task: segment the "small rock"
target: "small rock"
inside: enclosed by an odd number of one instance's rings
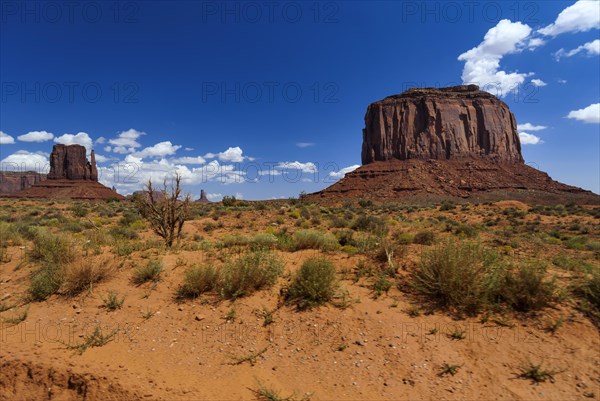
[[[200,315],[196,315],[195,318],[196,321],[200,321],[204,320],[204,317]]]

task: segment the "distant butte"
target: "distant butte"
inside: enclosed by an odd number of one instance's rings
[[[50,170],[45,179],[37,182],[25,189],[5,196],[19,198],[36,198],[59,199],[91,200],[126,199],[121,195],[99,183],[94,151],[91,151],[91,161],[87,160],[85,147],[80,145],[69,145],[55,144],[50,157]]]
[[[328,188],[308,196],[315,200],[341,200],[348,198],[388,201],[426,202],[449,198],[482,201],[504,199],[518,199],[544,203],[571,202],[599,204],[600,196],[588,191],[554,181],[545,173],[526,165],[522,155],[516,120],[506,104],[491,94],[480,90],[476,84],[443,88],[415,88],[370,104],[366,112],[362,148],[362,166]]]

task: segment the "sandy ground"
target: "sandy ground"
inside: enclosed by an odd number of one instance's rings
[[[180,302],[174,297],[186,267],[212,257],[203,251],[161,252],[165,270],[159,284],[132,285],[132,267],[142,259],[137,254],[123,262],[113,255],[84,256],[116,267],[113,275],[90,292],[73,298],[56,295],[43,302],[27,304],[1,313],[0,331],[0,400],[255,400],[254,391],[262,385],[298,399],[309,392],[312,400],[574,400],[600,399],[600,331],[586,317],[568,304],[555,306],[534,315],[497,317],[484,322],[479,318],[456,320],[440,311],[411,318],[408,311],[418,305],[413,298],[395,288],[375,300],[363,279],[357,284],[341,275],[341,287],[348,291],[348,305],[344,308],[328,305],[301,313],[288,306],[278,308],[279,291],[290,277],[285,275],[274,288],[231,302],[208,297]],[[24,259],[20,247],[9,247],[13,260],[0,264],[0,301],[13,302],[26,292],[29,276],[35,267],[30,264],[17,268]],[[551,381],[536,383],[518,377],[526,362],[540,363],[556,373]],[[97,328],[114,335],[106,345],[87,349],[81,354],[67,346],[81,342]],[[316,251],[278,252],[285,259],[287,271],[293,272]],[[102,307],[102,299],[110,290],[126,296],[122,309],[110,312]],[[361,257],[337,253],[329,255],[339,272],[355,267]],[[565,316],[565,324],[553,335],[546,330],[548,323]],[[264,327],[263,308],[276,309],[273,323]],[[440,375],[442,364],[459,365],[456,375]],[[252,212],[258,227],[277,215],[260,218],[265,212]],[[15,325],[6,321],[27,310],[27,319]],[[236,223],[226,220],[225,228],[209,234],[218,238]],[[464,340],[452,340],[449,335],[459,329],[465,332]],[[408,258],[417,258],[421,248],[411,245]],[[185,228],[191,234],[201,225],[191,221]],[[239,358],[259,354],[245,362],[235,363]],[[224,319],[234,308],[235,320]]]

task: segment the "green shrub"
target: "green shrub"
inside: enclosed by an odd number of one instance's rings
[[[50,265],[63,265],[69,263],[75,259],[75,251],[71,240],[67,237],[61,234],[52,233],[46,229],[37,227],[33,232],[32,246],[29,252],[30,259],[37,261],[43,262]]]
[[[419,293],[441,306],[455,309],[459,314],[466,313],[472,315],[482,310],[488,302],[494,290],[499,273],[498,256],[477,244],[448,242],[423,254],[420,263],[417,268],[411,275],[411,285]]]
[[[286,300],[297,305],[299,309],[305,309],[320,305],[325,303],[332,299],[335,294],[336,286],[336,273],[333,265],[330,260],[323,258],[309,258],[304,262],[294,278],[289,288],[286,296]]]
[[[392,287],[393,286],[393,282],[385,275],[380,275],[377,279],[373,284],[372,288],[375,298],[380,297],[383,293],[387,294]]]
[[[454,234],[461,236],[464,236],[469,238],[473,238],[477,236],[478,232],[477,228],[471,225],[467,224],[459,224],[454,230]]]
[[[324,233],[312,230],[299,230],[294,233],[293,240],[293,249],[294,251],[306,249],[319,249],[325,251],[332,251],[338,249],[338,242],[334,235],[330,233]]]
[[[365,231],[370,232],[377,235],[384,235],[387,231],[387,227],[385,221],[379,218],[374,216],[360,215],[352,222],[351,228],[358,231]]]
[[[109,234],[115,238],[118,239],[124,239],[131,240],[138,239],[139,237],[138,233],[133,228],[129,227],[124,227],[118,226],[120,227],[114,227],[109,230]]]
[[[46,264],[32,276],[30,286],[28,290],[31,301],[42,301],[47,299],[51,295],[57,292],[60,288],[64,280],[64,274],[63,269],[59,266],[51,264]]]
[[[197,265],[199,266],[194,266],[187,270],[184,277],[184,281],[178,290],[178,296],[186,298],[195,298],[204,293],[217,290],[220,282],[220,275],[218,270],[212,266]]]
[[[157,260],[151,260],[145,265],[137,266],[134,271],[133,282],[139,285],[149,281],[156,282],[160,281],[160,276],[163,270],[163,265],[161,261]]]
[[[456,205],[451,201],[443,201],[440,206],[439,209],[439,211],[450,211],[455,209],[456,207]]]
[[[435,234],[431,231],[421,231],[416,234],[413,239],[413,243],[423,245],[432,245],[435,241]]]
[[[125,298],[124,296],[120,298],[118,294],[113,292],[109,292],[106,298],[102,298],[103,303],[103,307],[110,311],[113,311],[121,308],[124,302]]]
[[[407,245],[413,243],[414,239],[413,235],[409,233],[395,233],[394,238],[398,244],[403,245]]]
[[[221,293],[224,298],[231,299],[249,295],[255,291],[273,286],[279,276],[283,273],[284,265],[282,260],[276,255],[270,252],[264,251],[255,251],[230,261],[225,264],[222,270],[222,276]]]
[[[498,290],[498,294],[505,303],[515,310],[525,312],[541,309],[549,305],[555,296],[556,288],[554,280],[545,280],[546,270],[544,265],[539,263],[531,262],[520,265],[515,271],[509,270],[500,283]]]

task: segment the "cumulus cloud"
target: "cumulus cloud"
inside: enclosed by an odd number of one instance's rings
[[[539,137],[535,135],[524,132],[519,132],[519,136],[521,144],[526,145],[532,145],[539,144],[543,143],[543,142],[540,137]]]
[[[343,168],[336,172],[331,172],[329,175],[330,178],[335,178],[339,179],[343,178],[346,174],[355,170],[361,166],[359,165],[354,165]]]
[[[59,137],[54,138],[54,142],[67,145],[77,144],[85,146],[88,151],[92,150],[93,141],[87,133],[83,132],[80,132],[74,135],[72,134],[65,134]]]
[[[530,123],[525,123],[523,124],[519,124],[517,125],[517,129],[519,132],[524,131],[538,131],[543,130],[547,128],[546,126],[538,125],[534,125]]]
[[[0,132],[0,144],[5,145],[10,144],[14,144],[15,142],[13,137],[1,131]]]
[[[28,142],[43,142],[51,140],[54,138],[54,134],[44,131],[33,131],[26,134],[18,136],[17,138],[19,141]]]
[[[587,123],[591,123],[598,124],[600,123],[600,103],[595,103],[597,104],[592,104],[582,109],[572,111],[571,110],[567,116],[568,119],[573,119]]]
[[[600,38],[595,40],[584,44],[576,48],[569,51],[562,49],[558,50],[554,55],[557,61],[564,57],[571,57],[580,53],[585,52],[587,56],[593,56],[600,55]]]
[[[538,87],[542,87],[548,85],[543,80],[539,79],[532,79],[531,82],[534,86]]]
[[[239,147],[230,147],[223,152],[217,153],[207,153],[204,157],[209,159],[213,158],[217,158],[222,161],[227,162],[232,162],[237,163],[242,162],[246,159],[252,159],[242,155],[244,151]]]
[[[112,159],[107,157],[100,154],[95,154],[95,158],[96,162],[101,163],[103,163],[112,160]]]
[[[105,147],[105,151],[123,154],[135,152],[137,148],[141,147],[141,144],[136,140],[141,136],[146,134],[145,132],[141,132],[132,128],[128,130],[120,132],[117,137],[109,140],[108,143],[113,146],[109,146]]]
[[[214,201],[218,201],[222,200],[223,196],[221,193],[207,193],[206,195],[207,199],[214,202]]]
[[[212,182],[227,184],[245,183],[245,173],[235,169],[235,165],[221,164],[216,159],[205,165],[193,168],[175,163],[171,160],[165,158],[146,161],[131,154],[125,157],[117,166],[100,167],[101,177],[100,181],[107,186],[115,186],[120,193],[128,194],[142,189],[149,179],[156,183],[161,183],[166,178],[168,179],[176,174],[180,174],[185,185],[195,185]]]
[[[194,164],[199,165],[204,164],[207,162],[206,161],[203,157],[199,156],[194,157],[188,156],[184,156],[186,157],[175,158],[171,159],[172,162],[176,164]]]
[[[102,144],[106,143],[106,138],[102,137],[100,137],[94,142],[97,144]]]
[[[318,171],[317,167],[314,163],[310,162],[303,163],[296,161],[292,162],[281,162],[277,164],[276,168],[280,169],[293,170],[298,170],[304,173],[315,173]]]
[[[296,146],[300,148],[305,148],[315,146],[315,143],[309,142],[300,142],[296,143]]]
[[[510,92],[516,89],[531,73],[508,72],[500,70],[500,61],[505,55],[521,52],[527,45],[526,41],[532,30],[528,25],[504,19],[486,33],[482,42],[476,47],[460,55],[457,59],[465,62],[461,78],[465,84],[471,83],[478,84],[482,89],[490,91],[499,96],[505,96]]]
[[[175,154],[177,150],[182,147],[179,145],[174,145],[169,141],[164,141],[151,146],[147,147],[140,151],[132,154],[135,156],[140,158],[153,157],[162,157],[171,155]]]
[[[31,152],[24,150],[20,150],[4,158],[0,163],[0,169],[7,171],[33,171],[43,173],[47,173],[49,169],[49,154],[41,152]]]
[[[580,0],[574,4],[564,9],[558,16],[555,22],[537,31],[540,33],[547,36],[556,36],[563,33],[574,32],[583,32],[600,28],[600,1]]]

